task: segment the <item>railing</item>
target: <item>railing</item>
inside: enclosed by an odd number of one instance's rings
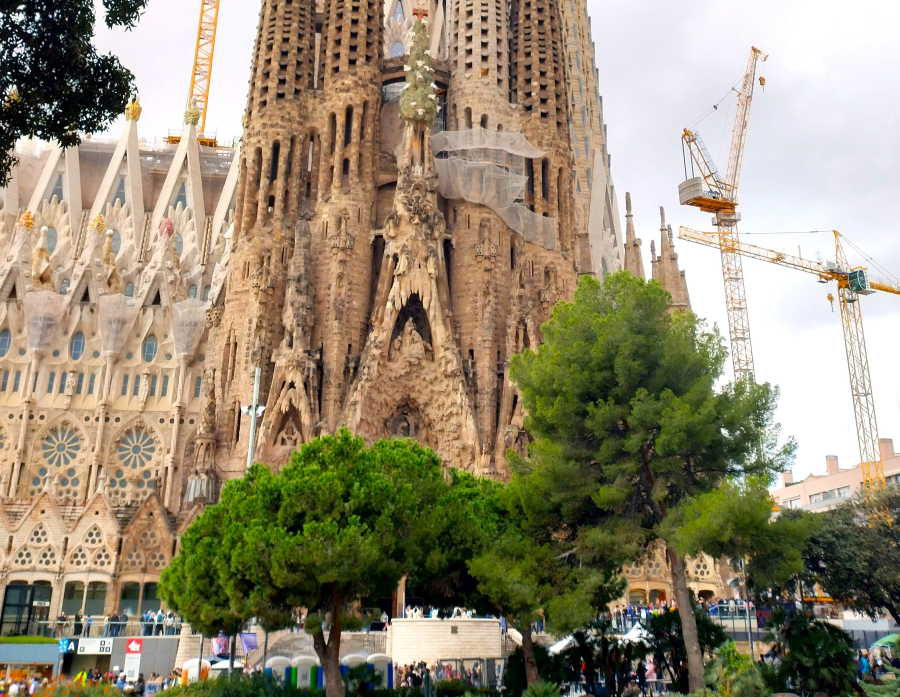
[[[139,619],[130,619],[125,622],[110,622],[105,618],[93,619],[89,624],[86,617],[78,623],[72,617],[64,621],[58,620],[33,620],[29,623],[8,621],[0,625],[0,635],[5,636],[42,636],[50,638],[67,638],[88,637],[92,638],[109,637],[162,636],[179,636],[182,622],[177,619],[173,627],[153,622],[144,622]]]

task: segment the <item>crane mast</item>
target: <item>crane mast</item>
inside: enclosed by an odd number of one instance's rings
[[[689,178],[679,186],[679,198],[682,205],[690,205],[715,214],[714,222],[718,227],[729,334],[735,379],[754,379],[754,364],[745,286],[744,282],[741,256],[731,251],[733,244],[738,242],[738,222],[741,216],[736,212],[738,190],[748,130],[749,119],[758,62],[767,60],[768,54],[756,47],[752,47],[738,95],[728,166],[724,180],[720,176],[716,167],[699,133],[685,128],[682,138],[691,154],[692,170],[695,163],[700,172],[700,176]]]
[[[734,237],[715,233],[705,233],[681,227],[678,238],[725,251],[739,257],[744,256],[814,274],[823,282],[836,282],[850,382],[863,478],[863,490],[867,501],[871,503],[875,492],[885,487],[884,468],[880,448],[871,377],[865,341],[860,298],[878,291],[900,296],[900,284],[886,279],[870,279],[864,267],[851,267],[841,244],[841,235],[835,230],[835,261],[824,264],[741,242]]]
[[[199,132],[204,134],[206,120],[212,68],[217,28],[217,24],[220,0],[201,0],[201,8],[198,28],[198,32],[188,102],[188,107],[195,107],[200,110]]]

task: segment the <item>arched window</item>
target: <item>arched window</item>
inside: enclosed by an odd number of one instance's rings
[[[209,300],[210,290],[211,292],[211,286],[208,285],[204,287],[203,292],[202,299],[204,302]]]
[[[391,51],[391,57],[401,57],[405,55],[405,49],[401,41],[397,41],[392,44]],[[400,6],[398,2],[398,7]]]
[[[65,279],[61,282],[60,289],[60,295],[66,295],[70,287],[70,279]]]
[[[158,340],[154,334],[150,334],[145,338],[142,349],[143,360],[148,363],[152,362],[155,358],[158,348]]]
[[[70,345],[70,355],[73,360],[79,360],[83,355],[86,343],[84,334],[81,332],[77,332],[72,338]]]
[[[405,21],[405,17],[403,9],[401,0],[397,0],[394,12],[392,16],[393,20],[400,22]],[[403,55],[402,53],[399,55]]]
[[[180,234],[176,233],[175,236],[175,248],[177,255],[181,256],[183,249],[183,239]]]
[[[134,295],[134,289],[135,291],[134,283],[128,283],[125,288],[124,295],[127,297],[133,297]]]
[[[5,357],[9,350],[11,345],[11,333],[9,329],[5,329],[0,332],[0,358]]]
[[[48,227],[47,235],[46,236],[48,253],[52,255],[56,248],[58,243],[58,235],[57,230],[53,227]]]
[[[112,246],[114,254],[118,255],[121,245],[121,236],[118,230],[112,230]]]
[[[191,298],[196,299],[198,295],[198,287],[195,285],[191,285],[189,288],[189,293],[188,291],[189,298]]]

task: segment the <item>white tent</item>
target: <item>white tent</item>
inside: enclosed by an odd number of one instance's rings
[[[647,642],[652,636],[638,623],[633,626],[632,629],[628,631],[622,639],[622,643],[632,643]]]
[[[548,651],[550,655],[556,655],[570,648],[574,643],[573,636],[569,635],[549,647]]]

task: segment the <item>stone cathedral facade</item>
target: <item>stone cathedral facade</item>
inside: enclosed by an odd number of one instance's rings
[[[527,445],[521,402],[508,374],[509,356],[537,344],[555,301],[570,298],[580,274],[601,274],[625,267],[643,277],[629,202],[625,240],[621,234],[585,0],[273,0],[263,0],[252,59],[243,138],[227,148],[196,132],[197,110],[188,109],[182,135],[152,142],[138,138],[140,104],[130,104],[119,140],[88,139],[70,149],[23,141],[0,216],[0,634],[45,631],[59,612],[101,615],[124,609],[131,615],[158,607],[158,575],[176,552],[178,536],[229,479],[244,475],[251,434],[250,406],[259,375],[259,404],[265,406],[255,434],[255,459],[278,469],[300,443],[345,426],[366,438],[409,437],[433,448],[448,465],[499,478],[507,477],[506,452]],[[688,308],[687,289],[664,223],[660,256],[653,255],[653,274],[669,288],[677,306]]]

